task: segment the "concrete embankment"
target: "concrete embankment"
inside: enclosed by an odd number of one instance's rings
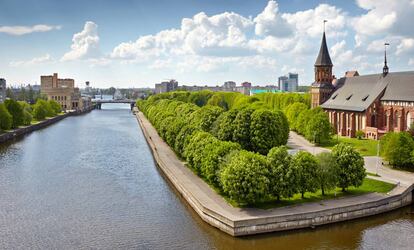
[[[56,116],[39,122],[39,123],[24,127],[19,128],[2,134],[0,134],[0,143],[2,143],[13,139],[27,134],[40,129],[44,128],[61,120],[69,116],[71,116],[80,115],[91,111],[93,109],[89,109],[84,111],[71,112]]]
[[[369,216],[393,210],[411,204],[413,185],[407,186],[398,186],[388,194],[373,193],[357,196],[347,197],[298,205],[265,210],[253,208],[237,208],[230,205],[220,196],[190,170],[177,157],[171,149],[159,136],[154,128],[141,112],[135,111],[136,117],[155,159],[156,163],[168,180],[202,219],[211,225],[233,236],[239,236],[311,227]]]

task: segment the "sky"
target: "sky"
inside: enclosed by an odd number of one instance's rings
[[[180,85],[218,85],[231,80],[239,83],[248,81],[256,85],[276,84],[279,76],[292,72],[299,73],[299,85],[310,85],[313,81],[313,66],[319,50],[323,29],[323,20],[327,20],[326,27],[327,41],[334,67],[334,74],[340,78],[347,70],[358,70],[360,74],[382,73],[385,42],[391,43],[387,50],[390,72],[414,70],[414,0],[326,0],[322,1],[310,0],[136,0],[111,1],[107,0],[76,0],[66,1],[44,0],[0,0],[0,78],[5,78],[10,85],[31,84],[40,84],[40,75],[49,75],[56,72],[63,78],[74,78],[77,86],[83,87],[85,81],[90,81],[93,87],[153,87],[155,83],[168,79],[176,79]]]

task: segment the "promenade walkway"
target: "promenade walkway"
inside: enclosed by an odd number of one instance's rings
[[[373,156],[365,156],[364,159],[365,164],[364,166],[368,172],[372,173],[376,173],[381,177],[371,176],[367,176],[370,178],[384,181],[392,183],[399,184],[404,187],[408,187],[414,184],[414,174],[406,171],[396,170],[389,167],[385,166],[381,157]],[[292,131],[291,131],[289,135],[288,146],[293,149],[295,149],[307,151],[313,154],[318,154],[322,152],[330,152],[330,150],[325,148],[319,147],[311,143],[303,137]]]
[[[155,129],[140,111],[135,110],[137,119],[152,151],[158,166],[180,194],[185,199],[204,221],[233,236],[237,236],[301,228],[347,220],[375,214],[391,210],[411,202],[411,193],[408,197],[402,190],[394,195],[388,195],[376,193],[372,193],[359,196],[348,197],[284,207],[270,209],[266,210],[254,208],[237,208],[230,205],[201,179],[197,176],[180,161],[172,150],[160,137]]]

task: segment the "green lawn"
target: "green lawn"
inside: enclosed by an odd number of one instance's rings
[[[339,137],[337,140],[337,136],[333,136],[331,140],[328,142],[322,144],[321,146],[325,148],[331,149],[337,144],[341,142],[350,144],[351,145],[363,156],[376,156],[377,154],[377,146],[378,142],[377,140],[363,139],[352,138],[344,137]]]
[[[269,199],[260,203],[258,203],[253,206],[248,206],[258,208],[267,209],[300,204],[308,202],[315,202],[325,200],[338,198],[346,196],[359,195],[375,192],[382,193],[387,193],[392,190],[396,186],[393,184],[384,182],[367,178],[365,178],[362,185],[359,188],[351,187],[345,192],[342,192],[340,188],[335,188],[337,189],[325,193],[324,197],[319,189],[316,193],[305,193],[305,198],[303,199],[301,198],[301,194],[295,194],[292,198],[288,199],[281,199],[279,202],[275,199]],[[230,204],[236,207],[245,207],[241,205],[220,193]]]

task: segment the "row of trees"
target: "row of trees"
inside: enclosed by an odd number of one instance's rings
[[[47,117],[51,117],[56,115],[61,111],[61,107],[55,100],[46,101],[42,99],[38,99],[34,105],[31,105],[26,102],[22,101],[16,101],[12,99],[8,99],[4,101],[6,102],[0,104],[0,130],[3,131],[17,128],[20,126],[24,125],[26,126],[31,124],[33,118],[37,120],[42,120]]]
[[[156,95],[145,101],[139,101],[137,105],[155,127],[160,135],[180,157],[186,159],[188,164],[196,173],[237,202],[247,204],[252,204],[263,199],[289,197],[296,193],[312,192],[320,188],[324,191],[338,185],[344,189],[351,185],[359,186],[365,176],[362,157],[346,145],[336,150],[337,154],[332,156],[321,156],[320,160],[305,152],[301,152],[292,157],[287,152],[287,148],[278,146],[286,144],[289,129],[287,119],[281,111],[275,111],[261,107],[256,109],[253,105],[246,105],[242,108],[234,108],[235,102],[228,102],[233,108],[227,111],[220,105],[207,105],[216,95],[205,98],[208,93],[187,94],[189,92],[176,92],[161,96]],[[351,168],[348,164],[356,164],[357,173]],[[346,172],[348,168],[353,171],[352,176]],[[346,161],[341,157],[345,154],[349,156]],[[340,168],[340,163],[344,167],[341,173]]]
[[[285,112],[287,118],[291,129],[302,135],[308,140],[318,144],[320,144],[327,141],[331,138],[333,131],[332,125],[330,124],[328,115],[319,107],[311,109],[306,105],[302,103],[294,103],[286,107]]]
[[[381,154],[384,158],[386,160],[392,165],[396,167],[405,168],[409,169],[414,170],[414,141],[413,137],[410,133],[406,132],[389,132],[381,138],[380,144],[381,146]]]

